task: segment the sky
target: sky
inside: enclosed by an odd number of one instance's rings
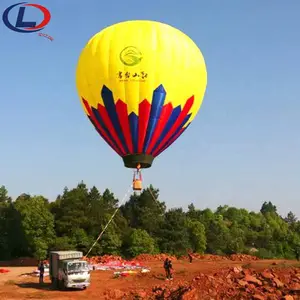
[[[261,0],[241,1],[237,0],[141,1],[90,1],[53,0],[34,2],[45,6],[50,10],[52,17],[48,25],[42,32],[54,38],[53,42],[35,33],[26,34],[13,32],[0,21],[1,50],[0,63],[1,116],[0,121],[1,145],[0,185],[4,184],[13,198],[22,193],[41,194],[53,201],[65,186],[74,187],[82,180],[90,187],[94,185],[101,191],[109,187],[121,201],[131,183],[133,171],[125,168],[121,159],[99,136],[83,112],[76,89],[75,74],[78,57],[83,47],[93,35],[104,28],[117,22],[134,19],[145,19],[158,21],[169,24],[181,30],[192,38],[201,50],[205,59],[208,73],[208,84],[201,109],[189,128],[176,142],[157,158],[150,169],[144,170],[144,186],[151,184],[160,189],[160,200],[165,201],[168,207],[186,207],[192,202],[200,209],[208,208],[215,209],[220,205],[229,205],[258,211],[264,201],[271,201],[283,216],[291,210],[300,218],[300,83],[299,1]],[[26,10],[26,18],[40,22],[43,16],[33,8]],[[0,5],[1,14],[9,6],[19,1],[1,0]],[[10,21],[15,22],[17,9],[10,14]]]

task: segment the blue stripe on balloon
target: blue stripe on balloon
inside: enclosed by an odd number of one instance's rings
[[[186,116],[180,125],[171,136],[162,146],[159,150],[164,148],[178,133],[188,121],[190,118],[191,114],[190,114]],[[190,125],[188,123],[188,125],[184,130]],[[175,141],[176,140],[172,141],[175,142]],[[178,138],[180,135],[177,137]]]
[[[108,138],[107,138],[103,135],[102,134],[98,128],[98,126],[94,123],[93,119],[89,116],[88,117],[89,119],[95,128],[98,133],[106,142],[109,146],[113,148],[114,146],[114,144],[112,140],[113,145],[110,145],[109,140],[108,142]],[[119,148],[116,148],[113,150],[118,151],[119,151]]]
[[[108,139],[104,136],[103,136],[98,128],[98,126],[96,126],[95,122],[93,120],[89,115],[88,117],[89,119],[91,123],[92,123],[96,130],[99,134],[107,143],[109,145]]]
[[[155,151],[161,142],[167,134],[172,128],[177,119],[181,112],[181,107],[180,105],[175,108],[174,108],[168,121],[161,135],[153,148],[151,152],[152,155],[154,151]]]
[[[179,134],[177,138],[178,138],[184,133],[191,123],[189,123],[183,130],[181,133],[182,134]],[[167,145],[169,146],[165,148],[164,151],[170,147],[173,143],[169,144],[171,145]],[[174,137],[173,135],[172,137]]]
[[[191,113],[187,115],[182,122],[178,128],[176,129],[175,134],[177,134],[184,126],[188,121],[190,119],[191,115]]]
[[[138,152],[138,117],[135,113],[131,112],[129,116],[129,121],[131,134],[133,146],[133,150],[135,154],[136,153]]]
[[[154,91],[153,93],[151,107],[150,115],[145,138],[143,148],[143,152],[145,153],[149,145],[155,129],[159,119],[160,119],[161,113],[164,103],[166,96],[166,92],[163,86],[164,85],[159,85]]]
[[[110,119],[119,138],[124,148],[126,153],[129,154],[129,150],[126,143],[121,127],[116,110],[116,107],[114,101],[113,95],[110,89],[103,85],[101,92],[101,95],[106,109],[108,113]]]
[[[96,119],[106,133],[107,135],[110,139],[116,148],[117,149],[122,153],[122,152],[114,138],[112,136],[108,129],[105,125],[98,111],[98,110],[93,107],[91,107],[91,108]]]

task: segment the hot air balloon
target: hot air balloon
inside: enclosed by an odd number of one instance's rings
[[[188,127],[196,115],[202,103],[207,83],[207,76],[205,62],[200,50],[194,42],[186,35],[172,26],[158,22],[142,20],[133,20],[115,24],[104,29],[92,37],[82,51],[78,62],[76,74],[76,83],[79,96],[85,112],[91,122],[99,134],[116,153],[122,157],[125,167],[135,169],[133,184],[134,191],[142,189],[141,169],[151,167],[154,159],[171,145]]]

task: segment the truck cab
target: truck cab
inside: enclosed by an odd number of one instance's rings
[[[52,283],[55,287],[60,289],[69,288],[80,288],[84,289],[90,285],[90,271],[88,265],[86,261],[82,260],[82,252],[74,251],[51,251],[50,254],[50,276]]]

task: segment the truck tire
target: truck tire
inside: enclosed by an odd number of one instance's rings
[[[58,280],[58,288],[59,290],[63,290],[63,280]]]
[[[51,280],[52,285],[53,289],[57,289],[58,287],[58,282],[56,278],[52,277]]]

